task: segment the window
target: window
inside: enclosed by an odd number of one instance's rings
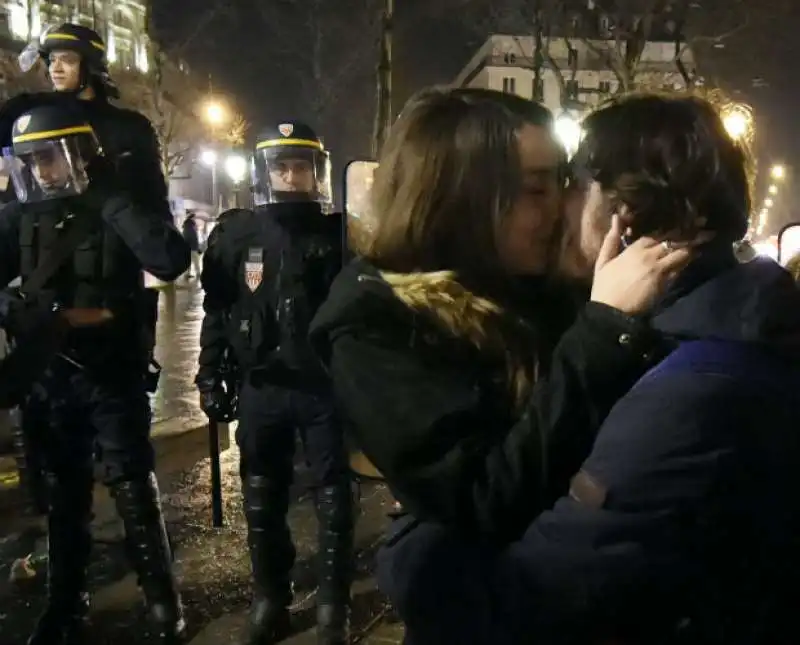
[[[135,62],[133,53],[130,48],[130,44],[125,42],[117,41],[117,61],[119,66],[124,69],[131,69],[134,65]]]
[[[512,65],[516,63],[516,55],[513,53],[505,53],[504,56],[504,62],[507,64]]]
[[[605,15],[600,16],[599,21],[599,29],[602,35],[606,35],[610,32],[611,28],[611,21],[609,16]]]
[[[543,79],[539,78],[539,79],[534,78],[532,82],[532,99],[536,101],[542,102],[544,99],[544,84]]]
[[[577,100],[579,93],[579,85],[577,81],[573,80],[566,81],[565,87],[568,99],[573,100]]]
[[[503,93],[516,94],[516,79],[512,77],[503,77]]]
[[[607,81],[601,81],[598,87],[600,94],[607,95],[611,93],[611,82]]]
[[[568,66],[572,69],[576,69],[578,66],[578,50],[571,47],[568,50]]]

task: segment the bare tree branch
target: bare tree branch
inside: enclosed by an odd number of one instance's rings
[[[152,68],[145,74],[136,71],[120,70],[114,73],[122,93],[122,101],[126,106],[136,110],[148,117],[158,137],[162,153],[162,166],[167,177],[172,176],[177,168],[189,160],[196,149],[200,144],[217,142],[227,145],[239,145],[243,143],[248,124],[240,114],[232,112],[227,124],[221,128],[213,128],[197,113],[205,96],[203,81],[184,69],[164,52],[156,49],[153,56]]]
[[[302,99],[300,103],[316,125],[324,130],[333,126],[333,117],[342,113],[342,104],[354,89],[373,74],[379,36],[381,0],[337,0],[336,4],[328,0],[273,0],[258,3],[258,16],[266,38],[270,39],[271,49],[295,71]]]

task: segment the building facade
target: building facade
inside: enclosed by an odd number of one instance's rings
[[[68,22],[81,24],[96,30],[106,41],[108,61],[113,65],[146,73],[150,66],[151,47],[147,32],[147,19],[148,9],[146,0],[118,0],[114,1],[98,0],[0,0],[0,39],[13,43],[26,43],[39,36],[47,26]]]
[[[588,10],[560,13],[558,22],[548,25],[548,35],[541,35],[541,44],[537,55],[537,38],[534,34],[524,35],[499,34],[490,36],[457,77],[455,85],[498,90],[541,101],[556,114],[566,111],[573,115],[584,111],[621,90],[620,69],[615,70],[611,60],[623,65],[625,42],[618,33],[635,28],[635,22],[625,26],[617,26],[590,1]],[[692,52],[686,45],[676,46],[675,27],[666,13],[661,22],[650,30],[647,42],[642,43],[642,50],[636,70],[635,84],[677,89],[686,85],[677,63],[678,59],[687,71],[694,72],[695,64]]]

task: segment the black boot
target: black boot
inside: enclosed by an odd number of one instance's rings
[[[29,640],[27,645],[83,645],[88,642],[87,621],[89,606],[89,596],[87,592],[87,572],[91,549],[91,536],[90,529],[93,481],[90,472],[83,476],[66,479],[50,474],[45,478],[48,507],[48,593],[47,606]]]
[[[317,609],[318,641],[319,645],[344,645],[349,642],[350,592],[354,565],[353,548],[354,507],[351,487],[348,481],[340,485],[320,488],[317,492],[317,512],[319,527],[318,554],[319,588],[317,596]]]
[[[31,425],[36,422],[35,417],[31,419],[28,415],[19,415],[16,423],[12,425],[12,429],[16,466],[19,474],[20,488],[28,494],[26,512],[31,515],[43,515],[48,513],[48,494],[41,448],[33,441]]]
[[[242,478],[244,510],[248,526],[248,543],[252,565],[254,592],[250,612],[247,645],[271,645],[286,639],[291,634],[290,607],[292,600],[291,572],[296,554],[291,538],[286,518],[288,511],[289,497],[288,482],[282,485],[266,477],[251,475]]]
[[[115,499],[117,510],[124,524],[128,554],[145,598],[151,621],[162,644],[171,645],[184,642],[186,627],[181,603],[172,569],[172,557],[167,533],[161,509],[157,482],[154,472],[141,479],[121,482],[110,487],[111,495]]]

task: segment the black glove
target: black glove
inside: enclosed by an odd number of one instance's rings
[[[55,307],[44,304],[38,301],[30,301],[24,300],[16,289],[7,288],[0,291],[0,325],[13,337],[35,335],[45,327],[56,326],[57,317]]]
[[[19,405],[32,385],[41,375],[60,347],[69,328],[66,320],[51,307],[38,303],[25,301],[12,289],[0,290],[0,323],[14,339],[14,348],[10,354],[0,362],[0,407]]]
[[[218,384],[205,387],[200,390],[200,407],[209,419],[209,420],[219,422],[228,422],[232,420],[232,407],[230,397],[223,387]]]

